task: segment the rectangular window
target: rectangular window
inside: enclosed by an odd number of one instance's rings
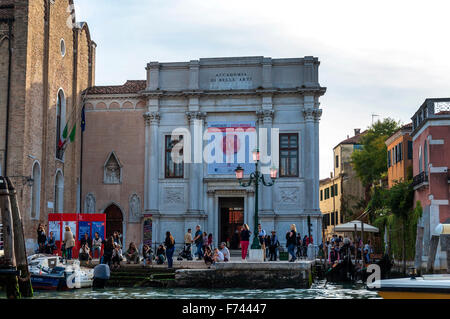
[[[330,188],[331,192],[331,197],[334,197],[334,188],[333,184]]]
[[[339,215],[337,211],[335,213],[335,225],[338,225],[339,223]]]
[[[413,145],[412,141],[408,141],[408,155],[407,155],[409,160],[412,160],[413,154]]]
[[[280,135],[280,177],[298,177],[298,133],[284,133]]]
[[[388,168],[391,167],[391,150],[388,150],[387,155],[387,162]]]
[[[339,168],[339,157],[337,154],[335,157],[335,164],[336,168]]]
[[[399,155],[400,154],[399,149],[399,145],[397,145],[396,148],[396,162],[397,164],[400,160]]]
[[[184,171],[183,150],[183,136],[181,135],[176,139],[172,139],[172,136],[165,136],[165,178],[184,178]],[[172,149],[175,152],[172,155]]]
[[[320,201],[324,200],[323,199],[323,190],[320,190]]]
[[[344,215],[341,211],[340,216],[340,223],[343,224],[344,222]]]
[[[399,161],[402,161],[403,159],[403,153],[402,151],[403,147],[403,143],[401,143],[403,142],[399,143]]]
[[[338,184],[335,184],[334,187],[334,195],[337,196],[338,194]]]
[[[329,216],[328,214],[324,214],[323,217],[323,227],[326,228],[329,224]]]

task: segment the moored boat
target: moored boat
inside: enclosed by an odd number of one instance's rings
[[[28,261],[33,289],[40,290],[66,290],[70,289],[91,287],[93,280],[93,271],[81,269],[77,260],[75,260],[63,263],[61,257],[57,256],[40,254],[36,254],[28,257]]]
[[[424,275],[421,277],[415,277],[394,279],[378,280],[369,285],[367,289],[377,291],[380,296],[385,299],[450,299],[450,274],[443,274],[441,275]]]

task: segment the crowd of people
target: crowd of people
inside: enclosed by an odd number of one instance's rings
[[[355,242],[352,238],[337,236],[336,234],[331,237],[331,239],[327,240],[324,249],[328,261],[331,265],[343,259],[347,256],[356,255],[356,259],[362,259],[365,264],[371,264],[371,255],[374,251],[370,238],[365,245],[360,238],[357,238]]]
[[[192,254],[192,245],[195,245],[196,249],[197,260],[204,260],[207,265],[209,266],[218,262],[228,262],[231,258],[229,250],[225,242],[220,243],[219,247],[213,247],[213,237],[212,233],[208,234],[201,231],[201,226],[197,224],[196,231],[193,238],[192,233],[192,229],[189,228],[184,236],[185,246],[183,250],[185,256],[188,256]]]
[[[126,260],[127,264],[133,263],[137,264],[142,263],[144,267],[153,263],[160,264],[168,263],[168,268],[172,268],[176,242],[172,234],[168,231],[163,243],[159,244],[155,254],[149,245],[143,244],[141,253],[134,242],[130,243],[126,251],[122,251],[122,235],[118,232],[114,232],[112,236],[103,240],[97,231],[92,239],[86,232],[80,240],[80,247],[78,257],[80,261],[89,263],[94,259],[99,259],[101,263],[107,264],[113,269],[119,268],[122,261]],[[193,260],[194,252],[198,260],[202,260],[209,266],[216,263],[230,261],[231,257],[227,242],[221,242],[217,248],[213,246],[213,234],[202,231],[201,226],[197,225],[194,233],[189,228],[184,237],[184,247],[177,259]],[[290,262],[295,262],[298,258],[307,256],[308,246],[313,244],[313,236],[302,236],[297,232],[296,225],[292,224],[286,234],[286,247],[290,257]],[[277,261],[281,245],[276,231],[266,232],[259,223],[257,236],[262,250],[264,261]],[[244,223],[233,236],[231,247],[235,249],[241,247],[241,260],[246,260],[252,234],[248,225]],[[354,247],[341,237],[334,237],[325,245],[330,262],[342,259],[347,247]],[[57,249],[56,242],[53,232],[46,236],[44,227],[41,223],[38,228],[37,233],[39,247],[38,252],[52,254]],[[69,226],[65,226],[62,243],[62,256],[66,259],[72,259],[72,253],[76,244],[74,235]],[[370,261],[371,246],[369,241],[362,251],[363,257]]]

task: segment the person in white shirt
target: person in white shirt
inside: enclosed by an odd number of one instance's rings
[[[226,262],[230,261],[230,253],[228,248],[227,248],[225,243],[223,241],[220,245],[220,252],[223,254],[224,258],[225,263]]]
[[[215,248],[214,251],[214,256],[213,258],[214,262],[223,262],[224,260],[224,256],[222,252],[217,248]]]

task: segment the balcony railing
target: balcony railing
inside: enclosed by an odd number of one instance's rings
[[[428,175],[424,173],[426,172],[422,172],[417,175],[413,177],[413,181],[412,186],[415,187],[422,184],[427,183],[428,185]]]

